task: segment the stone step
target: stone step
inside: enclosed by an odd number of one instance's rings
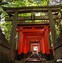
[[[43,63],[40,61],[27,61],[24,63]]]

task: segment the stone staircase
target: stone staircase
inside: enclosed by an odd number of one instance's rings
[[[30,57],[26,59],[24,63],[42,63],[42,61],[40,57],[37,53],[34,53],[33,55],[32,53]]]

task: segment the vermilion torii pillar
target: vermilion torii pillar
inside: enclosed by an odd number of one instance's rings
[[[44,38],[46,51],[47,54],[50,54],[50,48],[49,39],[49,35],[50,31],[48,27],[46,26],[43,28],[45,29],[44,34]]]
[[[23,51],[23,45],[24,47],[23,42],[23,32],[22,31],[18,32],[20,33],[19,38],[18,49],[18,54],[22,53]]]

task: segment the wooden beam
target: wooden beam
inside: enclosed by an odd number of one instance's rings
[[[17,26],[41,26],[45,25],[49,26],[49,23],[45,24],[39,23],[28,23],[30,24],[26,23],[21,23],[23,24],[17,24]]]
[[[49,24],[49,21],[44,21],[40,22],[21,22],[17,23],[18,25],[21,24],[27,24],[25,25],[30,24]]]
[[[20,16],[18,17],[18,21],[33,20],[34,19],[34,20],[49,20],[49,18],[47,16],[35,16],[35,17],[33,17],[33,19],[32,18],[31,16],[25,16],[25,17],[23,17],[22,16],[20,17]],[[13,21],[13,17],[7,17],[5,18],[5,21]],[[59,18],[58,14],[57,16],[55,16],[53,15],[53,19],[57,20],[57,19],[62,19],[62,17]]]
[[[30,20],[34,20],[32,19],[37,20],[48,20],[48,18],[46,17],[40,16],[36,16],[32,18],[31,16],[26,16],[28,17],[24,16],[26,17],[18,17],[18,21]],[[5,20],[8,21],[12,21],[13,19],[13,17],[6,17]]]
[[[6,11],[8,13],[14,13],[16,11],[19,13],[24,13],[37,12],[47,12],[49,8],[50,9],[52,10],[50,11],[56,12],[54,11],[59,11],[61,9],[62,5],[58,5],[60,6],[57,5],[55,6],[38,6],[26,7],[15,7],[17,8],[11,7],[3,7],[4,11]]]

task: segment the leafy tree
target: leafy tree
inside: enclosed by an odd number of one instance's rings
[[[6,6],[10,7],[14,7],[27,6],[44,6],[48,5],[48,4],[50,0],[13,0],[13,1],[6,5]]]
[[[52,0],[9,0],[12,2],[8,2],[10,3],[3,6],[10,7],[16,7],[29,6],[46,6],[50,4],[51,6],[50,2],[51,4]],[[0,26],[2,26],[2,30],[4,27],[4,30],[3,31],[7,39],[9,40],[11,27],[11,22],[5,22],[4,20],[3,24],[1,23],[0,22]],[[25,14],[19,14],[22,16],[30,16],[32,14],[27,13]],[[2,7],[0,11],[1,12],[2,11],[4,17],[6,17],[7,14],[2,10]],[[36,22],[40,22],[38,19]],[[42,15],[43,14],[44,16],[44,13],[39,14]],[[59,30],[59,28],[57,33],[58,35]],[[27,20],[26,22],[28,22]],[[54,1],[55,1],[56,0],[54,0]],[[31,22],[31,21],[30,20],[30,22]],[[57,24],[57,23],[56,22],[56,24]],[[62,25],[62,24],[61,23],[61,25]],[[56,27],[57,29],[57,26]],[[61,29],[61,26],[60,27]]]

